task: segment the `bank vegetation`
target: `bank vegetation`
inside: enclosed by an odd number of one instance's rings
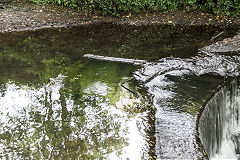
[[[53,4],[65,6],[77,9],[86,11],[88,13],[99,12],[104,15],[109,14],[117,16],[123,13],[137,13],[151,11],[159,11],[164,12],[180,10],[195,11],[199,11],[206,12],[218,15],[236,16],[240,16],[240,0],[28,0],[40,4]]]

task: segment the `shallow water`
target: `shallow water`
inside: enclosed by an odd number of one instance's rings
[[[2,108],[0,122],[0,154],[2,158],[59,159],[81,159],[85,158],[96,159],[170,159],[197,159],[202,156],[195,141],[195,117],[201,105],[208,94],[224,80],[224,76],[233,76],[238,75],[238,56],[232,57],[211,54],[199,53],[197,49],[211,43],[210,38],[223,30],[230,30],[222,38],[233,34],[235,29],[211,27],[147,26],[118,26],[109,24],[84,26],[70,29],[58,29],[52,30],[48,29],[26,32],[16,32],[0,34],[0,91],[1,95],[0,102]],[[95,54],[103,56],[129,58],[146,60],[149,62],[141,66],[135,66],[131,64],[90,60],[82,57],[86,54]],[[135,77],[137,81],[127,81],[130,77]],[[131,90],[125,90],[120,84],[126,81],[123,85]]]

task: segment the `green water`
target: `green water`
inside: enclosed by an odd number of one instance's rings
[[[20,32],[1,34],[0,44],[0,104],[1,108],[0,129],[0,157],[4,159],[106,159],[124,159],[128,158],[135,159],[148,158],[153,155],[152,150],[153,145],[149,146],[151,138],[154,134],[149,134],[153,127],[151,119],[151,108],[148,108],[145,97],[138,93],[138,88],[135,82],[124,83],[124,86],[133,91],[130,92],[119,85],[130,78],[137,67],[130,64],[124,64],[120,63],[95,61],[82,58],[82,54],[91,52],[85,48],[81,48],[82,38],[78,39],[79,35],[71,36],[76,33],[76,30],[65,30],[63,32],[58,30],[46,30],[30,32]]]
[[[169,56],[186,58],[198,54],[198,48],[211,43],[210,38],[224,29],[214,27],[192,27],[154,26],[115,26],[110,24],[85,26],[69,29],[46,29],[37,31],[5,33],[0,35],[0,115],[0,158],[5,159],[128,159],[147,159],[156,157],[154,148],[155,144],[155,110],[148,104],[139,84],[133,81],[123,84],[135,93],[135,95],[123,88],[120,84],[130,78],[135,70],[140,67],[121,63],[96,61],[82,58],[83,54],[95,54],[107,56],[142,59],[150,61]],[[191,79],[200,87],[209,84],[215,84],[207,88],[200,97],[191,98],[196,90],[186,92],[187,81],[176,78],[168,77],[176,86],[172,91],[179,94],[174,103],[182,104],[190,99],[192,103],[180,109],[175,105],[177,109],[194,115],[199,108],[199,104],[209,91],[216,86],[216,82],[203,84],[196,82],[196,77]],[[193,103],[198,105],[192,107]]]
[[[116,159],[132,157],[139,159],[141,155],[140,143],[145,141],[140,134],[141,129],[144,133],[144,126],[136,126],[136,122],[144,123],[143,119],[137,117],[146,113],[146,108],[139,97],[135,97],[119,86],[119,83],[132,74],[134,67],[130,65],[106,62],[81,61],[70,61],[71,65],[66,63],[52,66],[51,64],[45,62],[46,68],[39,68],[39,70],[33,70],[32,65],[17,58],[5,56],[1,58],[1,66],[4,66],[0,73],[1,81],[1,97],[0,102],[1,106],[0,133],[0,138],[1,158],[22,159],[103,159],[112,158]],[[129,155],[129,150],[136,145],[138,143],[135,155]],[[127,87],[134,89],[134,84]],[[140,141],[132,145],[132,141]],[[47,79],[48,76],[53,78]]]

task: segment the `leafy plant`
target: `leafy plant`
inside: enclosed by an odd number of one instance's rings
[[[133,12],[137,13],[147,11],[167,11],[184,10],[182,9],[189,10],[193,10],[200,9],[217,14],[221,14],[230,16],[235,15],[240,16],[240,0],[219,0],[215,1],[211,0],[29,0],[39,4],[45,4],[47,3],[60,5],[87,11],[87,12],[100,11],[103,15],[107,14],[118,15],[124,12]]]

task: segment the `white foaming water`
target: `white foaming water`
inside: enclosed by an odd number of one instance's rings
[[[214,157],[210,158],[214,160],[225,159],[237,159],[237,156],[235,155],[234,146],[233,142],[228,140],[225,138],[226,139],[222,140],[222,144],[220,149],[219,152],[212,156]]]
[[[238,159],[240,152],[240,96],[239,79],[233,81],[229,84],[223,87],[219,92],[214,95],[206,105],[203,113],[200,119],[199,127],[200,133],[200,137],[202,141],[204,147],[210,159]]]

